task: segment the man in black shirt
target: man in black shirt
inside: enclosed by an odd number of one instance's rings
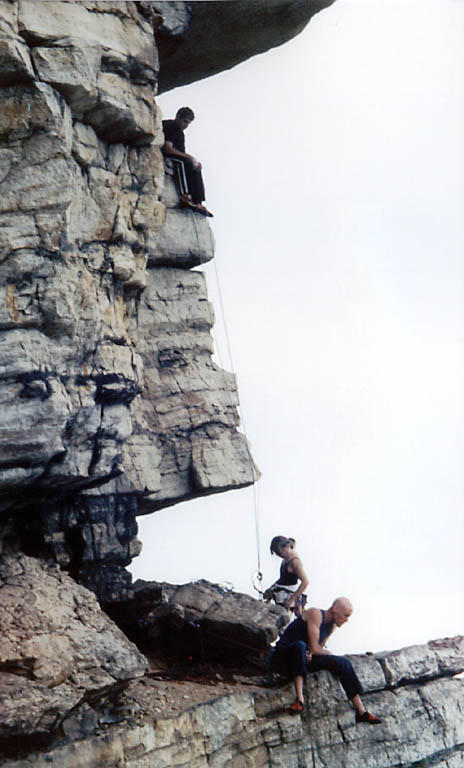
[[[182,107],[177,111],[175,119],[162,121],[165,140],[162,150],[164,155],[171,158],[177,164],[179,173],[178,177],[181,194],[181,205],[207,216],[213,216],[203,204],[205,193],[201,170],[201,163],[194,157],[186,152],[184,131],[196,117],[190,107]]]

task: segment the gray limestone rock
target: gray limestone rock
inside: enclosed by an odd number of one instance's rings
[[[165,158],[164,162],[165,172],[165,180],[161,200],[166,207],[166,215],[164,224],[156,238],[152,242],[148,240],[148,249],[149,253],[148,262],[149,266],[169,266],[173,265],[189,268],[208,262],[214,257],[215,249],[215,242],[213,233],[206,217],[191,210],[179,208],[179,191],[175,166],[170,158]]]
[[[219,660],[224,663],[235,665],[244,661],[262,663],[268,652],[269,644],[277,639],[280,630],[288,621],[289,616],[286,610],[280,606],[270,605],[247,595],[230,591],[218,585],[202,580],[180,586],[139,580],[134,584],[134,596],[132,600],[119,606],[112,614],[127,634],[149,654],[186,657],[194,656],[206,660]]]
[[[368,709],[383,718],[381,725],[356,724],[353,711],[336,679],[327,672],[308,675],[306,687],[309,708],[304,715],[291,716],[288,708],[294,700],[293,686],[289,685],[275,689],[254,688],[215,697],[194,706],[185,705],[176,717],[146,716],[87,736],[83,732],[80,743],[59,745],[47,751],[34,752],[22,760],[8,760],[2,764],[11,768],[45,768],[50,765],[76,768],[105,765],[135,768],[152,766],[169,768],[219,766],[262,768],[288,767],[345,768],[458,768],[464,764],[464,716],[462,710],[463,680],[439,676],[427,682],[411,678],[409,682],[392,689],[384,686],[374,692],[367,691],[363,698]],[[196,610],[208,611],[212,605],[208,591],[196,590],[194,596],[189,586],[180,588],[183,603]],[[457,664],[456,648],[460,646],[462,638],[440,641],[442,648],[453,647]],[[429,645],[416,647],[415,658],[428,657]],[[157,585],[168,602],[173,597],[172,587]],[[135,682],[130,685],[131,699],[137,701],[140,683]],[[372,666],[372,656],[356,657],[361,671],[364,662]],[[460,654],[460,667],[464,669],[464,655]],[[386,659],[398,652],[383,654]]]
[[[29,49],[19,34],[18,25],[18,4],[4,0],[0,0],[0,87],[22,82],[27,82],[34,79],[34,74],[31,61]]]
[[[112,692],[114,696],[129,681],[144,674],[147,665],[145,659],[101,610],[94,595],[61,572],[57,566],[48,566],[39,560],[21,555],[0,558],[0,624],[2,640],[0,646],[0,746],[15,743],[17,737],[52,737],[61,722],[73,711],[91,697],[96,701]]]
[[[164,225],[153,243],[149,239],[147,244],[148,252],[148,264],[154,267],[175,265],[186,268],[197,266],[208,262],[213,258],[215,249],[215,242],[207,219],[203,216],[188,209],[183,210],[167,207]]]
[[[212,75],[232,67],[249,58],[286,42],[301,32],[314,15],[332,4],[334,0],[252,0],[235,0],[229,3],[219,0],[207,2],[155,2],[155,7],[164,19],[156,31],[160,60],[159,93]]]
[[[42,520],[31,555],[43,552],[44,542],[54,560],[74,569],[80,556],[73,536],[59,538],[53,506],[59,495],[60,520],[68,532],[74,506],[64,517],[61,496],[75,492],[109,497],[129,498],[145,512],[188,498],[246,485],[255,480],[243,435],[238,430],[236,380],[213,363],[211,329],[214,321],[203,276],[187,270],[214,257],[214,238],[204,217],[178,209],[178,195],[168,170],[166,201],[163,196],[165,169],[160,147],[163,141],[160,116],[154,100],[159,62],[152,24],[155,16],[133,2],[14,1],[1,3],[0,42],[6,52],[0,59],[0,364],[0,508],[9,514],[3,530],[11,530],[19,509],[29,508],[28,517]],[[94,577],[101,597],[115,593],[117,582],[124,600],[127,583],[116,549],[113,563],[103,561],[97,548],[78,572],[88,585]],[[111,512],[107,518],[100,539],[113,542]],[[24,541],[17,519],[15,541]],[[80,514],[91,502],[78,499]],[[40,504],[40,516],[35,515],[34,501]],[[59,545],[50,544],[50,529]],[[102,579],[105,572],[110,580],[105,588]]]
[[[180,209],[170,163],[163,160],[160,112],[155,105],[160,53],[162,90],[210,75],[290,38],[333,0],[236,0],[226,3],[0,0],[0,544],[0,764],[14,767],[55,765],[70,768],[97,766],[302,766],[312,764],[307,722],[286,713],[293,690],[233,694],[191,709],[176,719],[153,720],[143,714],[122,724],[116,707],[120,690],[145,671],[146,660],[101,610],[85,583],[112,610],[135,605],[127,565],[138,552],[136,516],[186,499],[252,484],[258,476],[239,426],[236,379],[214,363],[211,330],[214,320],[203,275],[189,270],[214,257],[214,240],[207,219]],[[316,766],[385,768],[464,765],[462,696],[463,638],[453,639],[352,660],[366,688],[366,703],[386,719],[379,731],[357,725],[337,681],[325,672],[311,678],[307,684]],[[253,658],[261,654],[284,617],[255,600],[203,583],[195,586],[138,585],[136,619],[142,615],[150,642],[161,643],[168,629],[171,645],[184,653],[190,641],[203,653]]]

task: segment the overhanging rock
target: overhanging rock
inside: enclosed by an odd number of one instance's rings
[[[153,6],[162,18],[157,21],[156,36],[160,59],[159,93],[208,77],[230,68],[247,59],[286,42],[301,32],[314,15],[332,4],[335,0],[234,0],[230,2],[215,1],[205,2],[158,2],[154,1]],[[140,4],[146,8],[150,5],[145,2]]]

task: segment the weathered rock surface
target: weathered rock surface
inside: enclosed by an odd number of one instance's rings
[[[218,660],[226,664],[232,665],[245,661],[258,663],[262,665],[270,644],[278,638],[279,630],[289,622],[289,615],[284,608],[262,602],[248,595],[234,592],[204,580],[182,585],[176,585],[138,580],[134,585],[134,599],[117,606],[112,614],[126,634],[146,652],[171,657],[194,657],[204,660]]]
[[[154,1],[153,6],[163,19],[161,24],[157,20],[156,33],[160,59],[159,93],[202,79],[234,66],[242,61],[286,42],[301,32],[314,15],[332,4],[334,0],[248,0],[197,2],[158,2]],[[146,7],[152,4],[142,1],[141,5]]]
[[[163,90],[204,77],[287,40],[334,0],[235,0],[231,2],[123,2],[108,0],[0,0],[0,575],[0,764],[13,767],[54,765],[67,768],[113,766],[306,766],[313,764],[307,723],[285,712],[294,694],[289,686],[276,692],[251,687],[195,705],[180,701],[177,717],[163,717],[163,706],[152,706],[145,659],[101,609],[86,584],[110,607],[131,602],[130,576],[124,568],[138,552],[136,516],[185,499],[247,485],[257,478],[243,435],[239,432],[235,378],[212,363],[211,327],[214,321],[202,273],[188,271],[214,257],[214,241],[207,220],[179,208],[170,163],[162,162],[160,115],[154,100],[159,76],[158,40]],[[366,704],[385,718],[379,729],[358,726],[337,682],[326,673],[309,678],[308,687],[316,765],[337,768],[463,767],[464,763],[462,680],[451,677],[464,668],[463,638],[353,660],[366,686]],[[274,633],[280,618],[250,599],[201,584],[199,589],[140,586],[140,597],[152,601],[154,589],[161,593],[157,605],[149,604],[141,627],[154,645],[170,632],[172,650],[184,651],[186,638],[213,658],[218,648],[241,648],[241,659],[256,656]]]
[[[374,727],[355,723],[354,713],[336,679],[326,672],[309,675],[306,687],[310,718],[289,715],[288,708],[294,697],[293,686],[267,690],[253,684],[222,696],[211,695],[210,700],[192,706],[192,685],[187,696],[177,687],[177,715],[163,716],[162,701],[156,681],[132,682],[127,690],[125,702],[144,704],[126,723],[103,728],[95,726],[76,743],[63,742],[54,749],[41,753],[36,751],[20,760],[6,760],[2,765],[17,768],[33,765],[37,768],[53,765],[69,768],[112,766],[135,768],[142,766],[203,768],[207,766],[307,768],[422,768],[429,766],[456,768],[464,763],[464,714],[462,710],[463,680],[447,676],[464,668],[464,639],[460,637],[387,654],[351,657],[366,690],[363,698],[369,709],[382,717],[382,724]],[[416,659],[417,671],[407,684],[388,684],[384,669],[395,664],[398,656],[411,657]],[[438,670],[444,665],[448,672],[430,677],[430,660],[433,655]]]
[[[130,680],[143,675],[147,667],[146,659],[101,610],[94,595],[74,581],[57,567],[23,555],[1,557],[0,566],[0,754],[15,753],[22,738],[26,744],[45,743],[60,729],[67,729],[71,722],[83,716],[90,724],[97,720],[95,715],[85,717],[89,700],[98,710],[98,703],[116,697]]]
[[[158,235],[151,249],[148,262],[150,266],[164,266],[173,264],[187,268],[193,267],[208,262],[214,257],[215,243],[213,235],[207,219],[188,210],[179,209],[178,205],[179,199],[173,162],[165,158],[165,181],[161,199],[166,207],[166,214],[165,223]]]
[[[160,115],[155,102],[159,63],[153,32],[154,16],[133,2],[77,2],[28,0],[0,1],[0,507],[5,516],[0,535],[4,550],[19,548],[31,555],[51,558],[97,592],[102,600],[126,599],[131,580],[124,568],[138,551],[135,516],[196,496],[247,486],[256,478],[244,437],[238,430],[237,394],[235,378],[212,363],[214,314],[207,298],[204,276],[189,269],[214,257],[214,240],[206,218],[178,208],[178,197],[170,167],[165,192]]]
[[[187,267],[213,257],[214,245],[205,218],[170,208],[172,217],[165,228],[166,208],[160,199],[164,178],[159,117],[153,99],[157,61],[151,26],[137,11],[134,4],[30,2],[15,4],[15,33],[28,42],[37,77],[28,82],[1,88],[0,157],[4,169],[0,183],[0,243],[2,247],[2,310],[0,320],[0,371],[4,383],[0,451],[0,480],[5,497],[31,482],[77,488],[96,485],[128,471],[123,484],[127,490],[156,497],[156,505],[163,506],[163,478],[167,475],[167,502],[201,492],[246,484],[252,480],[236,431],[237,424],[235,383],[227,376],[223,379],[211,361],[212,343],[209,333],[213,320],[202,276],[185,277],[175,272],[154,272],[146,266]],[[226,442],[230,433],[229,465],[223,466],[221,445],[218,452],[221,478],[211,454],[198,472],[191,465],[192,450],[215,444],[207,430],[212,423]],[[157,379],[166,382],[182,413],[196,412],[185,428],[171,416],[169,427],[156,423],[165,409],[166,392],[156,408]],[[169,433],[183,434],[182,468],[175,466]],[[139,119],[132,100],[134,93],[150,117]],[[101,78],[111,81],[115,96],[102,93]],[[144,391],[151,410],[148,414],[136,398]],[[203,250],[196,249],[197,231],[202,233]],[[185,483],[189,469],[194,485]],[[142,98],[138,88],[151,88]],[[214,418],[208,402],[215,399]],[[179,471],[179,489],[172,476]],[[212,469],[215,476],[202,479]]]

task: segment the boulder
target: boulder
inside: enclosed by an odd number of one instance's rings
[[[245,594],[235,592],[205,580],[179,585],[138,580],[134,585],[134,599],[118,607],[117,614],[112,614],[131,638],[151,656],[165,656],[175,659],[193,657],[205,661],[219,661],[227,665],[262,662],[268,652],[270,643],[277,639],[279,632],[289,620],[289,615],[283,607],[270,605]]]
[[[57,567],[23,555],[3,555],[0,561],[0,745],[2,754],[17,750],[18,738],[43,743],[56,736],[58,728],[63,728],[70,717],[75,725],[79,711],[87,724],[96,722],[99,702],[117,697],[119,693],[130,681],[143,675],[147,667],[146,659],[101,610],[93,593],[77,584]],[[93,715],[87,709],[92,701]]]

